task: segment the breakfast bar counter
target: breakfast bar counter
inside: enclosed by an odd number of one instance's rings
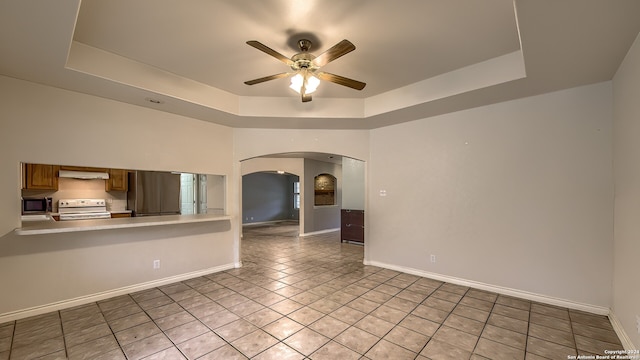
[[[31,235],[60,233],[101,230],[155,226],[221,221],[230,221],[232,216],[213,214],[196,214],[194,215],[176,215],[148,216],[125,218],[102,219],[88,220],[62,221],[35,221],[23,222],[21,228],[14,229],[17,235]]]

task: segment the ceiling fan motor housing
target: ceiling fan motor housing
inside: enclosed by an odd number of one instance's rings
[[[315,59],[315,56],[309,53],[304,52],[294,55],[292,58],[293,63],[291,66],[292,70],[297,71],[301,69],[315,70],[317,67],[313,65],[312,61]]]
[[[308,52],[310,50],[312,43],[306,39],[302,39],[297,42],[301,51],[301,52],[293,56],[291,59],[294,62],[291,66],[292,70],[297,71],[302,69],[315,70],[319,67],[313,65],[312,61],[316,58],[314,55]]]

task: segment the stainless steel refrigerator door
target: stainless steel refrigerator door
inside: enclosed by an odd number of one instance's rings
[[[168,173],[160,173],[160,178],[161,186],[159,189],[161,202],[160,213],[163,214],[181,214],[180,188],[181,184],[180,179],[180,174]]]
[[[137,175],[136,188],[136,212],[141,215],[153,215],[160,214],[161,210],[161,204],[160,189],[161,185],[160,178],[155,172],[139,171]]]

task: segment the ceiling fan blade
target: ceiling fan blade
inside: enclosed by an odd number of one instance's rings
[[[276,51],[257,41],[253,40],[245,42],[249,45],[273,57],[290,66],[293,64],[293,61],[285,56]]]
[[[281,74],[276,74],[256,79],[243,82],[247,85],[253,85],[271,80],[273,80],[289,76],[291,74],[287,73],[279,73]]]
[[[341,76],[325,72],[319,72],[315,74],[319,79],[331,82],[348,87],[358,90],[362,90],[367,84],[356,80],[355,80]]]
[[[327,50],[315,58],[312,63],[317,67],[321,67],[338,58],[352,51],[357,47],[349,41],[345,39],[340,42]]]

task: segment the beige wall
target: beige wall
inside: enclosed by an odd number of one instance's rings
[[[3,170],[0,174],[0,255],[0,316],[12,312],[202,270],[234,266],[234,222],[215,223],[73,233],[52,235],[16,236],[12,230],[20,225],[20,162],[45,163],[153,170],[170,170],[227,175],[233,174],[232,149],[232,129],[225,127],[171,114],[0,76],[0,164]],[[152,270],[152,259],[161,259],[161,270]],[[227,198],[227,208],[235,208],[236,198]]]
[[[640,319],[636,318],[640,315],[640,158],[640,101],[640,36],[635,42],[615,76],[613,82],[614,106],[614,158],[615,180],[615,214],[614,247],[613,310],[636,348],[640,348]]]
[[[320,130],[264,129],[234,129],[234,160],[239,161],[260,156],[293,152],[317,152],[342,155],[365,161],[369,160],[369,131],[365,130]]]
[[[372,262],[443,275],[574,302],[608,308],[611,304],[613,257],[613,208],[611,83],[607,82],[493,105],[373,130],[371,134],[368,203],[368,238],[369,258]],[[436,255],[436,263],[429,262],[431,254]],[[379,196],[380,190],[386,190],[386,196]]]

